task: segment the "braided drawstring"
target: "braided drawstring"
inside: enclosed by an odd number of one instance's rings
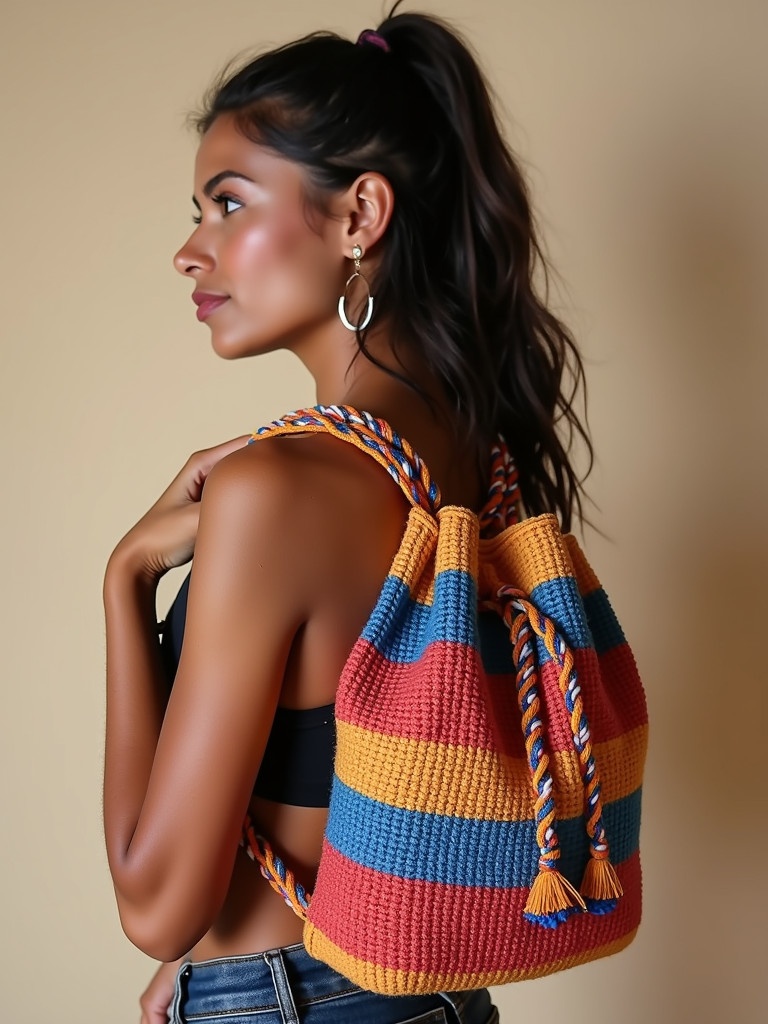
[[[535,805],[536,835],[540,852],[539,872],[534,880],[524,912],[527,919],[551,928],[580,908],[599,915],[610,912],[623,892],[619,879],[609,857],[609,848],[603,821],[600,781],[593,754],[589,727],[584,710],[572,652],[550,618],[541,614],[525,593],[510,586],[501,586],[493,605],[501,614],[510,631],[525,742],[536,798]],[[559,669],[558,684],[569,718],[570,732],[579,760],[587,813],[586,829],[590,846],[590,857],[578,892],[555,867],[560,854],[552,779],[548,770],[549,758],[544,749],[538,690],[538,672],[534,658],[533,634],[537,635]]]
[[[524,917],[534,923],[553,928],[579,909],[585,909],[585,904],[578,892],[557,868],[560,854],[552,776],[549,771],[549,759],[543,743],[543,725],[540,715],[539,676],[534,653],[535,645],[534,635],[528,619],[527,610],[520,602],[511,599],[511,593],[500,592],[501,611],[513,643],[513,659],[517,669],[516,683],[526,749],[536,797],[535,810],[536,838],[539,849],[539,871],[532,886],[524,911]]]

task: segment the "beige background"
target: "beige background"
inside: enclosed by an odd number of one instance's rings
[[[765,484],[768,255],[768,4],[763,0],[516,0],[423,0],[421,8],[453,17],[474,42],[502,99],[513,145],[526,162],[548,249],[562,277],[557,306],[576,331],[589,362],[592,427],[600,461],[590,486],[607,539],[589,536],[589,549],[631,637],[647,683],[653,723],[644,815],[645,921],[635,945],[619,957],[547,980],[497,991],[504,1021],[555,1020],[612,1024],[758,1022],[765,950],[765,805],[757,785],[765,779]],[[136,1001],[151,965],[120,933],[103,850],[100,816],[103,704],[101,574],[112,545],[155,498],[191,450],[233,436],[313,397],[307,376],[283,354],[240,365],[217,361],[170,259],[189,229],[193,140],[182,128],[182,118],[223,62],[246,45],[280,42],[320,26],[354,33],[376,22],[378,1],[275,2],[253,0],[4,1],[0,31],[3,179],[0,189],[3,471],[2,522],[2,958],[2,1021],[137,1024]],[[178,583],[178,576],[163,585],[161,611]],[[195,842],[195,818],[180,841]]]

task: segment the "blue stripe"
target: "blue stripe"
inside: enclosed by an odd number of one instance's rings
[[[560,633],[572,649],[586,649],[594,644],[589,619],[575,580],[566,576],[540,584],[532,592],[530,600],[538,610],[552,620]],[[501,618],[493,613],[480,613],[479,630],[483,662],[486,672],[493,674],[514,673],[508,629]],[[541,666],[552,660],[543,642],[537,638],[537,661]],[[604,625],[603,620],[596,620],[603,631]]]
[[[584,604],[588,621],[594,638],[596,650],[600,654],[626,643],[626,638],[605,592],[602,588],[591,593],[584,598]]]
[[[540,584],[531,591],[530,600],[544,615],[553,620],[555,626],[572,648],[584,648],[592,646],[592,638],[585,614],[583,603],[576,581],[573,577],[561,577]]]
[[[433,605],[427,605],[413,600],[406,584],[396,576],[387,577],[362,635],[384,657],[396,663],[410,664],[422,657],[427,646],[439,640],[474,646],[480,644],[485,670],[493,675],[513,672],[509,632],[501,617],[495,612],[481,611],[477,619],[465,611],[477,607],[476,587],[471,575],[459,570],[445,570],[435,578]],[[573,649],[595,646],[600,654],[625,642],[624,635],[604,591],[600,589],[581,599],[574,578],[559,578],[538,585],[529,597],[537,609],[551,619]],[[542,641],[537,640],[539,664],[552,660]]]
[[[521,887],[530,885],[537,871],[538,852],[533,821],[517,822],[478,821],[398,809],[363,796],[334,777],[326,839],[342,854],[358,864],[399,877],[448,884],[499,887]],[[625,860],[638,849],[641,793],[639,789],[629,796],[603,807],[603,819],[614,864]],[[582,818],[560,821],[561,870],[577,886],[588,858],[588,842]]]
[[[406,584],[396,576],[389,576],[385,582],[376,605],[362,633],[362,637],[371,643],[382,656],[396,663],[412,663],[420,658],[429,644],[439,641],[448,641],[475,647],[477,642],[475,614],[466,614],[466,609],[474,609],[478,606],[475,582],[469,574],[458,570],[448,570],[437,574],[434,586],[434,604],[430,606],[414,601]]]

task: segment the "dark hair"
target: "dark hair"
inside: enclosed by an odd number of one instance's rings
[[[437,374],[461,422],[463,435],[475,438],[484,451],[498,431],[504,435],[518,467],[523,500],[530,515],[552,510],[569,529],[573,513],[582,516],[581,480],[568,457],[574,439],[585,443],[591,468],[592,448],[587,431],[573,406],[584,377],[582,363],[569,330],[546,308],[548,265],[537,240],[526,180],[500,133],[485,80],[466,44],[442,20],[416,13],[396,13],[399,1],[375,31],[387,47],[369,41],[355,44],[333,33],[319,32],[261,55],[216,83],[191,121],[202,135],[222,112],[234,112],[238,129],[250,139],[305,167],[318,206],[327,193],[346,188],[364,171],[380,172],[393,186],[396,207],[383,240],[381,261],[373,285],[378,315],[391,323],[393,336],[416,346]],[[544,274],[545,300],[538,297],[533,280],[539,264]],[[365,357],[375,360],[366,350],[364,332],[358,333],[358,344]]]

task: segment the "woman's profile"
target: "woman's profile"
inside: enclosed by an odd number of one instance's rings
[[[239,842],[246,812],[309,889],[317,872],[327,817],[334,759],[334,707],[339,676],[381,590],[404,530],[408,506],[386,471],[355,448],[320,433],[249,441],[247,434],[191,455],[165,492],[115,547],[105,574],[108,691],[104,813],[107,849],[122,925],[130,940],[162,964],[142,998],[142,1024],[202,1020],[342,1022],[457,1021],[488,1024],[499,1018],[486,990],[387,997],[362,990],[303,950],[301,921],[271,890]],[[534,274],[542,262],[525,178],[501,135],[483,76],[467,46],[449,26],[429,16],[398,12],[398,3],[380,25],[351,40],[322,31],[257,57],[217,82],[195,119],[199,142],[194,171],[195,229],[173,258],[218,356],[233,361],[284,348],[294,353],[314,377],[318,405],[362,410],[388,424],[421,455],[446,502],[478,511],[488,496],[491,443],[503,434],[515,460],[526,513],[555,512],[566,530],[581,512],[580,480],[570,459],[570,440],[590,444],[572,403],[583,370],[573,339],[536,291]],[[155,601],[158,580],[194,555],[194,564],[158,635]]]

